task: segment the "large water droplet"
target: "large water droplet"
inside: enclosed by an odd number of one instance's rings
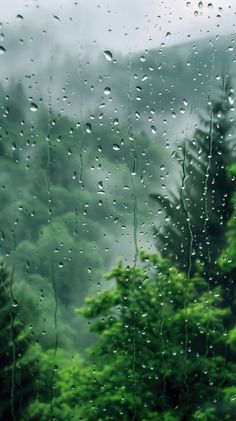
[[[115,151],[119,151],[120,150],[120,146],[116,144],[113,144],[113,148]]]
[[[229,93],[228,98],[230,105],[233,105],[234,103],[234,94],[233,93]]]
[[[105,50],[104,53],[104,55],[107,61],[112,61],[113,55],[112,57],[112,53],[108,50]]]
[[[91,133],[92,129],[91,124],[90,123],[86,123],[85,128],[87,133]]]
[[[3,55],[6,51],[6,49],[2,46],[0,46],[0,55]]]
[[[156,132],[156,127],[153,125],[152,124],[151,129],[153,134],[157,133]]]
[[[109,95],[111,93],[111,89],[108,87],[107,86],[104,90],[104,94],[107,95]]]
[[[33,113],[34,112],[38,111],[38,107],[35,103],[31,103],[30,109]]]

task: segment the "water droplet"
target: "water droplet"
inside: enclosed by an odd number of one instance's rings
[[[6,51],[6,49],[2,46],[0,46],[0,55],[3,55]]]
[[[120,150],[120,146],[116,144],[113,144],[113,148],[115,151],[119,151]]]
[[[104,94],[107,95],[109,95],[111,93],[111,89],[108,87],[107,86],[104,90]]]
[[[38,111],[38,107],[35,103],[31,103],[30,109],[33,113],[34,112]]]
[[[87,133],[91,133],[92,129],[91,124],[90,123],[86,123],[85,128]]]
[[[61,261],[58,265],[59,268],[63,268],[64,265]]]
[[[18,308],[18,304],[17,300],[13,300],[12,305],[12,307],[16,308],[17,306]]]
[[[156,127],[153,125],[152,124],[151,129],[153,134],[157,133],[156,132]]]
[[[24,20],[23,16],[20,14],[19,14],[15,17],[19,20]]]
[[[229,93],[228,98],[230,105],[233,105],[234,103],[234,94],[233,93]]]
[[[112,53],[108,50],[105,50],[104,53],[104,55],[107,61],[112,61],[113,55],[112,57]]]
[[[53,15],[53,18],[58,21],[60,22],[60,18],[56,15]]]

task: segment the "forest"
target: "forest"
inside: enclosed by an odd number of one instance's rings
[[[0,0],[1,11],[0,28],[0,421],[236,421],[236,117],[235,106],[236,72],[235,23],[236,3],[231,0],[185,0],[144,0],[49,0]]]
[[[235,285],[236,263],[236,145],[232,78],[222,74],[222,86],[198,113],[199,121],[192,136],[183,136],[173,159],[178,170],[178,177],[169,173],[169,185],[177,184],[175,191],[165,186],[162,181],[172,165],[164,148],[149,139],[144,131],[134,132],[131,123],[126,126],[117,120],[94,115],[94,123],[78,121],[53,109],[52,105],[47,108],[30,103],[30,111],[36,118],[29,120],[26,94],[21,84],[12,82],[8,89],[1,87],[0,150],[1,174],[0,196],[1,210],[0,315],[1,331],[0,354],[1,364],[0,419],[18,421],[41,420],[128,420],[199,421],[235,420],[236,406],[236,329],[235,325],[236,307]],[[155,242],[155,250],[149,248],[150,241]]]

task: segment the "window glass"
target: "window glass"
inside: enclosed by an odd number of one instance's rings
[[[236,263],[235,52],[235,24],[236,6],[232,0],[193,1],[157,0],[44,1],[36,0],[1,1],[0,42],[0,327],[0,420],[26,421],[71,420],[199,421],[236,420],[236,295],[235,285]]]

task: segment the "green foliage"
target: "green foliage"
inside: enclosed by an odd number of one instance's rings
[[[231,315],[229,309],[223,308],[220,287],[210,290],[206,281],[197,273],[190,279],[173,267],[168,259],[162,259],[157,255],[151,255],[141,252],[142,265],[134,267],[124,267],[121,262],[109,275],[107,279],[115,279],[116,283],[114,287],[101,293],[96,297],[87,299],[86,304],[79,312],[89,319],[93,319],[91,328],[101,337],[90,350],[91,365],[95,368],[85,367],[81,372],[81,383],[77,390],[77,404],[76,409],[79,419],[94,420],[130,419],[143,420],[160,419],[166,420],[201,419],[210,420],[225,419],[234,420],[230,414],[231,402],[228,398],[229,391],[234,385],[235,359],[235,350],[225,361],[225,347],[227,343],[225,332],[225,323]]]
[[[38,366],[39,374],[36,381],[37,394],[30,402],[28,407],[21,416],[21,421],[32,421],[37,420],[48,421],[49,419],[66,420],[74,420],[78,419],[75,413],[75,401],[76,403],[75,389],[79,387],[81,379],[80,370],[81,372],[82,359],[79,354],[71,355],[63,351],[62,349],[43,351],[39,344],[31,347],[26,358],[32,358],[38,362]]]
[[[159,170],[152,171],[151,166],[164,159],[159,146],[147,141],[145,135],[135,135],[135,142],[129,139],[127,129],[108,120],[94,126],[90,135],[84,130],[84,126],[73,119],[45,109],[41,106],[35,117],[33,126],[28,123],[29,106],[21,85],[10,85],[9,92],[2,91],[2,98],[9,96],[6,100],[2,99],[2,107],[10,108],[0,116],[0,143],[1,183],[0,187],[1,217],[0,225],[1,235],[1,254],[9,256],[9,266],[16,259],[16,279],[25,279],[27,283],[33,283],[33,277],[39,275],[49,282],[50,258],[54,263],[54,271],[59,302],[66,308],[81,304],[91,285],[102,276],[103,268],[110,264],[113,252],[109,250],[110,243],[115,242],[132,223],[133,201],[130,193],[131,189],[130,171],[135,170],[137,178],[136,193],[141,200],[137,211],[141,222],[147,221],[151,214],[147,191]],[[9,252],[13,247],[13,235],[15,239],[16,253]],[[131,145],[135,156],[135,169],[133,156],[130,152]],[[58,268],[59,263],[63,263],[63,268]]]
[[[230,272],[236,269],[236,193],[234,193],[232,200],[233,208],[233,212],[231,217],[228,222],[228,228],[226,236],[227,241],[227,245],[226,249],[222,252],[219,261],[221,266],[226,272]],[[233,171],[233,168],[231,168],[231,171]]]
[[[236,331],[234,317],[236,305],[234,288],[230,288],[231,302],[225,300],[225,283],[234,282],[236,270],[236,196],[230,201],[236,174],[236,164],[230,166],[233,139],[228,96],[232,89],[228,81],[222,96],[210,106],[210,119],[202,118],[193,140],[184,142],[182,164],[183,176],[181,189],[173,200],[160,196],[156,197],[162,204],[171,223],[165,227],[159,241],[164,257],[143,252],[134,266],[126,266],[120,261],[107,277],[110,287],[87,299],[85,305],[78,310],[79,317],[74,315],[72,307],[81,305],[88,291],[94,291],[106,265],[110,265],[109,248],[120,234],[120,228],[127,230],[133,223],[134,201],[138,197],[137,218],[143,226],[152,218],[153,208],[146,196],[159,176],[158,163],[164,160],[159,148],[142,134],[132,136],[118,121],[103,120],[102,124],[91,124],[91,133],[87,133],[83,124],[41,108],[33,128],[27,123],[26,100],[21,85],[11,86],[8,106],[3,99],[0,133],[0,157],[2,173],[0,191],[1,213],[1,253],[14,269],[10,280],[4,268],[0,269],[1,372],[0,419],[39,420],[124,420],[197,421],[234,420],[236,396],[235,377]],[[95,339],[84,359],[75,349],[86,333],[87,320]],[[226,223],[233,207],[233,212],[228,223],[227,243],[224,252]],[[189,268],[189,253],[193,264]],[[222,287],[215,287],[220,279]],[[131,181],[131,172],[136,175]]]
[[[192,139],[185,139],[182,145],[183,156],[178,158],[182,168],[182,182],[178,192],[169,196],[152,195],[162,206],[169,220],[160,231],[156,231],[158,249],[166,256],[171,256],[172,260],[183,270],[187,270],[191,253],[192,263],[199,259],[204,265],[206,274],[216,274],[218,256],[225,244],[225,237],[226,225],[232,210],[230,199],[235,189],[235,182],[228,177],[227,170],[229,164],[234,162],[233,150],[235,143],[229,98],[233,91],[230,80],[228,78],[216,100],[212,102],[207,111],[207,115],[201,116],[199,125],[195,131]]]
[[[19,419],[19,414],[24,410],[32,396],[32,386],[34,383],[34,376],[36,372],[31,356],[28,360],[24,360],[24,356],[29,349],[31,340],[29,327],[25,325],[25,321],[21,317],[18,309],[18,305],[11,295],[11,280],[5,268],[1,265],[0,272],[0,341],[1,345],[0,352],[1,369],[0,376],[0,420],[14,420]]]

